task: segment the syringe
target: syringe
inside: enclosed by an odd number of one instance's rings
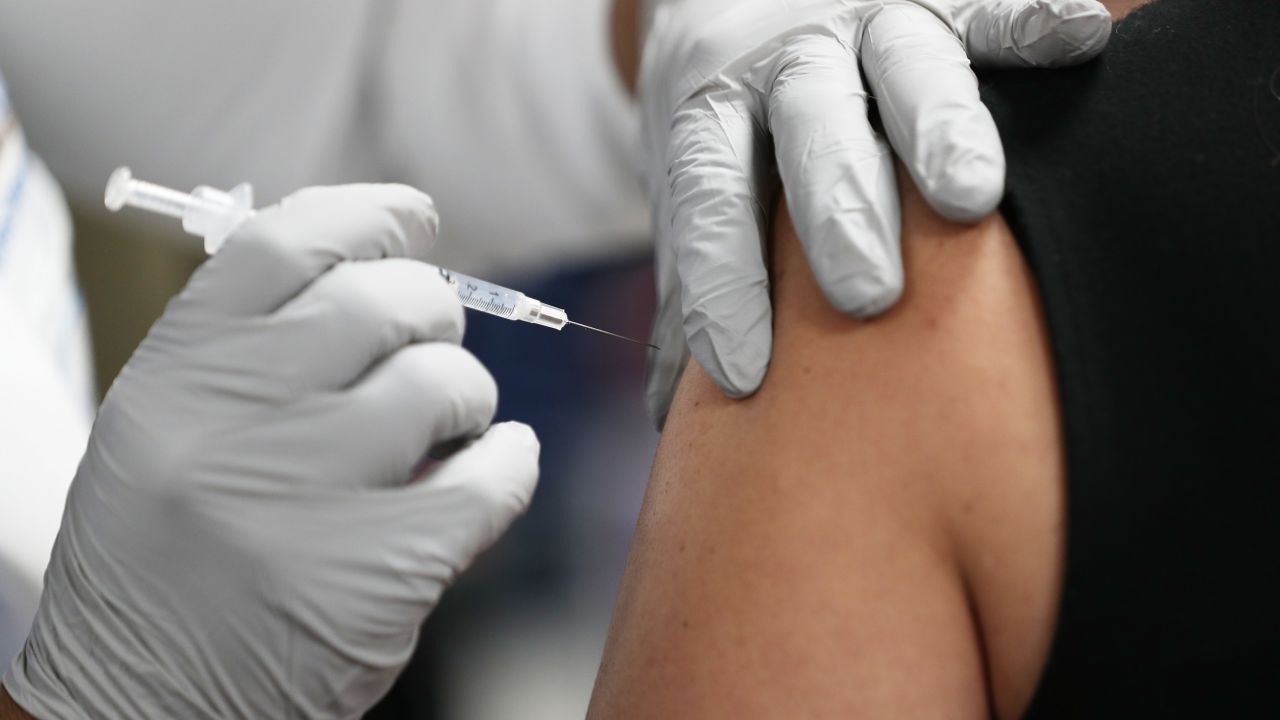
[[[190,194],[135,179],[128,167],[119,167],[111,176],[107,184],[104,201],[109,211],[116,212],[126,206],[135,207],[182,220],[185,232],[204,237],[205,251],[211,255],[217,252],[240,223],[254,215],[252,186],[247,183],[241,184],[227,192],[207,186],[198,186]],[[570,324],[634,343],[656,348],[650,344],[569,320],[565,310],[541,302],[518,291],[433,265],[456,292],[463,305],[474,310],[506,319],[523,321],[559,330]]]

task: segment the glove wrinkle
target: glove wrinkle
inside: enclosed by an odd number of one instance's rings
[[[1085,62],[1102,52],[1110,35],[1112,24],[1109,11],[1092,0],[1005,0],[988,5],[974,4],[964,20],[966,43],[975,60],[986,63],[1035,67],[1055,67]]]
[[[1091,59],[1102,51],[1110,35],[1111,21],[1109,13],[1099,13],[1094,3],[1076,2],[1050,3],[1043,0],[1037,0],[1017,13],[1011,34],[1014,51],[1029,65],[1049,67],[1076,64]]]
[[[753,310],[748,306],[740,306],[739,313],[727,315],[733,318],[733,327],[728,327],[709,314],[695,310],[687,316],[684,325],[690,351],[708,373],[731,397],[740,398],[751,395],[759,388],[766,371],[771,348],[772,328],[772,314],[767,304],[762,307]],[[767,296],[767,288],[761,290]]]

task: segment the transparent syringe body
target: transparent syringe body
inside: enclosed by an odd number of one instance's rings
[[[471,309],[511,320],[519,320],[561,330],[569,319],[564,310],[533,299],[520,292],[466,275],[442,268],[438,268],[441,275],[455,290],[463,305]]]
[[[254,216],[252,187],[246,182],[226,192],[206,186],[197,187],[192,193],[186,193],[135,179],[128,167],[121,167],[114,172],[108,182],[104,198],[105,206],[113,212],[129,206],[180,219],[186,232],[205,237],[205,251],[211,255],[217,252],[239,224]],[[507,319],[528,322],[559,330],[569,322],[564,309],[544,304],[517,291],[433,265],[454,289],[465,307]]]

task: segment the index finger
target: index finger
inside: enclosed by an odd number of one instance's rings
[[[869,22],[862,36],[861,59],[889,139],[929,204],[942,215],[955,221],[974,221],[993,211],[1003,195],[1006,159],[992,115],[981,100],[978,83],[959,37],[931,11],[914,4],[891,4],[881,9]]]
[[[305,189],[258,213],[238,228],[221,251],[195,273],[183,294],[183,300],[198,299],[204,307],[212,306],[229,314],[265,314],[276,310],[322,274],[341,262],[401,257],[423,260],[435,242],[439,220],[434,204],[427,195],[403,185],[352,185]]]

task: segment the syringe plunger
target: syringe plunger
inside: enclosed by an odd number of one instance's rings
[[[205,251],[211,255],[216,252],[239,223],[253,215],[253,192],[251,184],[244,183],[227,192],[207,186],[198,186],[189,194],[133,178],[129,167],[121,167],[114,172],[108,182],[104,199],[106,207],[114,213],[127,205],[183,220],[184,231],[205,238]]]

